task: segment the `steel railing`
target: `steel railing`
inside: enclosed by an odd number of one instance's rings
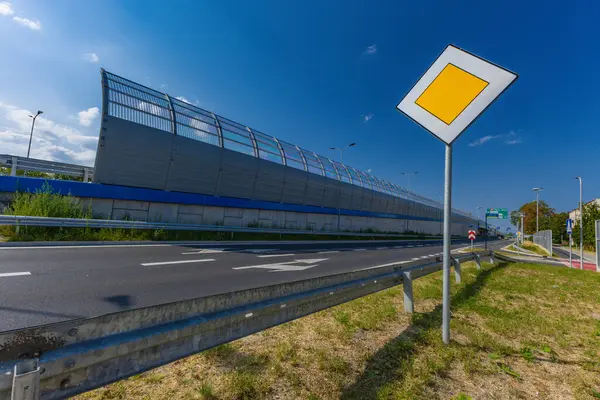
[[[552,230],[544,230],[540,231],[533,235],[533,242],[546,250],[551,257],[553,253],[552,246]]]
[[[406,312],[413,312],[412,280],[443,269],[439,257],[435,262],[426,264],[399,264],[285,283],[125,311],[91,318],[55,323],[43,326],[0,333],[0,399],[25,400],[50,399],[63,399],[157,367],[173,361],[324,309],[403,283]],[[453,261],[457,282],[461,277],[461,263],[475,260],[479,269],[482,256],[490,256],[493,263],[494,253],[488,252],[455,257]]]
[[[440,236],[396,233],[376,233],[354,232],[332,231],[298,230],[270,228],[237,227],[214,225],[173,223],[153,222],[122,220],[90,219],[63,218],[26,216],[0,215],[0,225],[4,225],[15,226],[18,230],[22,227],[30,226],[35,227],[91,228],[131,229],[152,230],[197,231],[226,232],[284,234],[320,235],[366,237],[398,237],[431,238],[440,238]]]
[[[39,172],[53,174],[58,174],[82,178],[84,182],[89,182],[93,177],[94,168],[80,165],[63,163],[52,161],[28,158],[11,155],[0,154],[0,165],[10,169],[10,176],[17,176],[17,170]]]

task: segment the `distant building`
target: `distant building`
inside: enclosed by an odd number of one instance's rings
[[[569,218],[573,220],[575,225],[578,223],[580,216],[580,212],[579,207],[569,212]],[[591,201],[587,203],[584,204],[584,207],[591,204],[596,204],[599,208],[600,206],[600,198],[596,198]]]

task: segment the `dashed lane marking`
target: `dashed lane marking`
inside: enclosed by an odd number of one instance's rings
[[[282,257],[291,256],[295,256],[295,254],[291,254],[292,253],[288,254],[278,254],[264,255],[260,255],[256,257],[263,258]]]
[[[208,262],[212,262],[216,260],[214,259],[199,259],[197,260],[181,260],[175,261],[157,262],[145,263],[141,263],[142,266],[150,266],[167,265],[180,264],[193,263]]]
[[[0,273],[0,278],[2,277],[6,277],[23,276],[27,276],[32,274],[29,272],[13,272],[11,273]]]

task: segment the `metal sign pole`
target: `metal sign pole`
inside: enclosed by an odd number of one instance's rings
[[[444,218],[443,241],[443,317],[442,330],[443,342],[447,344],[450,340],[450,269],[451,261],[450,257],[451,229],[451,200],[452,178],[452,144],[446,144],[445,155],[445,176],[444,199]]]
[[[569,249],[570,247],[569,256],[569,262],[570,268],[573,268],[572,261],[572,236],[570,232],[569,237]]]

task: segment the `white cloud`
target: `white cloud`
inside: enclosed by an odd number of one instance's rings
[[[143,111],[145,111],[149,113],[161,116],[166,116],[167,110],[160,107],[152,103],[145,102],[141,100],[138,104],[137,108]]]
[[[99,61],[99,56],[95,53],[84,53],[83,55],[83,59],[91,63],[98,63]]]
[[[82,111],[78,113],[79,123],[81,125],[87,127],[89,127],[94,120],[98,117],[99,113],[99,108],[97,107],[93,107],[86,110]]]
[[[14,10],[12,8],[12,4],[9,2],[0,2],[0,15],[5,16],[10,16],[14,14]]]
[[[472,147],[480,146],[484,144],[493,140],[504,140],[504,144],[511,145],[517,144],[522,142],[522,140],[515,131],[511,131],[505,134],[491,135],[487,135],[469,143],[469,146]]]
[[[87,135],[74,128],[57,123],[40,115],[36,120],[31,149],[31,157],[36,158],[78,164],[93,165],[95,158],[98,138],[96,134]],[[26,156],[31,126],[30,111],[7,104],[0,103],[0,141],[3,153]]]
[[[377,45],[375,44],[368,46],[364,53],[370,55],[375,54],[377,51]]]
[[[368,114],[363,116],[363,121],[366,123],[370,121],[374,116],[374,114],[370,113]]]
[[[12,19],[16,22],[30,29],[35,30],[41,30],[41,25],[40,21],[36,20],[32,20],[25,18],[16,16]]]
[[[175,98],[183,102],[190,104],[192,104],[191,102],[184,97],[182,96],[176,96]]]

